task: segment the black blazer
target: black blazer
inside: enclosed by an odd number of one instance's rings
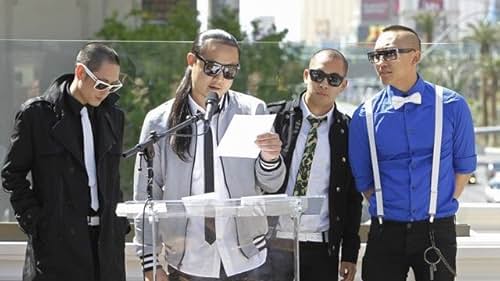
[[[88,180],[83,159],[83,153],[80,127],[74,125],[81,119],[70,113],[63,98],[67,86],[73,79],[73,75],[63,75],[55,81],[43,96],[31,99],[24,103],[16,116],[10,147],[2,171],[2,180],[4,189],[12,194],[10,199],[20,226],[28,236],[28,242],[23,280],[66,280],[89,281],[94,280],[94,269],[89,237],[89,231],[86,218],[89,211],[89,193]],[[127,219],[115,216],[116,204],[122,200],[119,177],[119,162],[122,146],[124,113],[114,106],[117,96],[112,93],[95,111],[95,127],[97,138],[95,144],[97,176],[99,194],[101,223],[99,240],[100,272],[102,280],[125,280],[124,257],[125,235],[129,228]],[[32,183],[26,178],[30,171],[32,176]]]
[[[354,182],[348,159],[348,127],[350,119],[348,116],[338,111],[335,106],[333,115],[334,121],[329,132],[329,138],[331,146],[330,152],[331,166],[329,192],[329,218],[330,222],[329,239],[328,247],[331,254],[338,257],[340,248],[341,248],[341,261],[344,261],[356,263],[360,246],[359,230],[360,224],[362,203],[362,195],[355,189]],[[303,115],[299,105],[302,94],[299,98],[291,101],[284,101],[268,104],[268,111],[272,114],[278,114],[274,123],[275,129],[283,143],[281,153],[287,167],[290,167],[297,138],[301,128]],[[282,193],[286,192],[289,171],[287,169],[287,175],[286,180],[279,192]]]

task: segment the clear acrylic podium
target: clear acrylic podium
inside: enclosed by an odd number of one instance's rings
[[[262,272],[256,280],[273,280],[300,281],[299,256],[299,232],[300,220],[303,215],[318,215],[324,200],[323,196],[294,197],[283,195],[246,196],[238,199],[219,200],[194,196],[178,200],[128,201],[117,205],[116,215],[133,219],[144,219],[145,228],[150,227],[152,245],[153,249],[158,249],[157,243],[162,243],[169,258],[169,265],[177,269],[182,265],[184,271],[199,270],[208,261],[212,260],[214,251],[218,252],[226,273],[231,276],[231,267],[226,268],[225,260],[236,267],[251,264],[258,268],[257,273],[262,267]],[[204,221],[206,217],[215,218],[217,241],[211,245],[204,240],[205,226]],[[276,238],[277,229],[286,229],[282,226],[284,221],[289,221],[289,239]],[[197,265],[195,269],[187,267],[188,261],[199,260],[206,261]],[[216,242],[217,250],[212,249]],[[282,253],[276,257],[273,253]],[[156,277],[156,265],[153,270]],[[281,274],[282,270],[288,274]]]

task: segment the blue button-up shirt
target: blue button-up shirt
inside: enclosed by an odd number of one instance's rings
[[[422,104],[407,103],[397,110],[391,105],[391,97],[397,96],[407,95],[392,86],[388,86],[374,97],[373,108],[375,138],[381,181],[385,219],[405,222],[427,219],[429,207],[435,120],[435,92],[434,85],[420,78],[406,94],[421,92]],[[444,88],[443,97],[443,126],[437,208],[436,218],[453,216],[458,208],[458,202],[453,196],[455,188],[455,174],[468,174],[476,169],[476,157],[473,125],[471,113],[464,98],[455,92]],[[361,192],[366,191],[374,186],[364,106],[362,104],[353,115],[349,132],[349,157],[357,188]],[[376,216],[375,193],[370,198],[370,215]]]

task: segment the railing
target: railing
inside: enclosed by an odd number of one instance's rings
[[[457,216],[458,243],[457,264],[458,274],[457,281],[497,281],[500,274],[500,242],[500,204],[462,203]],[[20,280],[24,258],[25,247],[24,236],[15,223],[1,223],[0,228],[0,281],[9,281]],[[129,242],[126,245],[126,258],[127,280],[132,281],[143,280],[134,246]],[[359,256],[357,280],[360,280],[361,262],[365,247],[365,243],[363,241]],[[362,237],[366,237],[369,225],[363,224],[360,233]],[[131,241],[132,234],[130,234],[127,241]],[[413,280],[411,273],[408,281]],[[7,238],[12,240],[6,242]]]

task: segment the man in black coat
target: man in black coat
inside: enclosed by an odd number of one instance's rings
[[[26,101],[16,116],[11,142],[1,174],[3,186],[11,195],[10,199],[20,226],[28,238],[23,280],[69,280],[76,281],[125,280],[124,257],[125,235],[129,228],[128,221],[115,215],[116,204],[123,200],[119,184],[119,161],[121,152],[124,121],[124,114],[114,104],[119,96],[115,93],[121,86],[119,79],[120,70],[118,54],[111,48],[99,43],[91,43],[84,46],[77,55],[74,73],[59,76],[43,95]],[[31,182],[26,178],[31,171]]]
[[[347,143],[349,117],[338,111],[335,102],[336,97],[344,90],[348,83],[345,78],[348,70],[348,62],[339,51],[332,49],[323,49],[312,55],[308,68],[304,70],[303,76],[307,89],[296,100],[279,102],[268,105],[269,113],[277,113],[275,128],[283,143],[282,154],[288,169],[287,180],[279,191],[293,196],[314,195],[324,195],[326,199],[318,216],[303,216],[300,228],[300,280],[338,280],[339,273],[346,280],[354,280],[360,241],[358,234],[360,223],[362,197],[355,188],[347,156]],[[278,248],[271,248],[270,259],[275,272],[280,272],[284,268],[276,264],[284,257],[283,251]],[[280,217],[280,222],[276,236],[278,239],[290,237],[283,230],[284,219]],[[290,280],[291,269],[289,267],[286,272],[280,273],[286,280]],[[342,260],[339,266],[339,252]]]

